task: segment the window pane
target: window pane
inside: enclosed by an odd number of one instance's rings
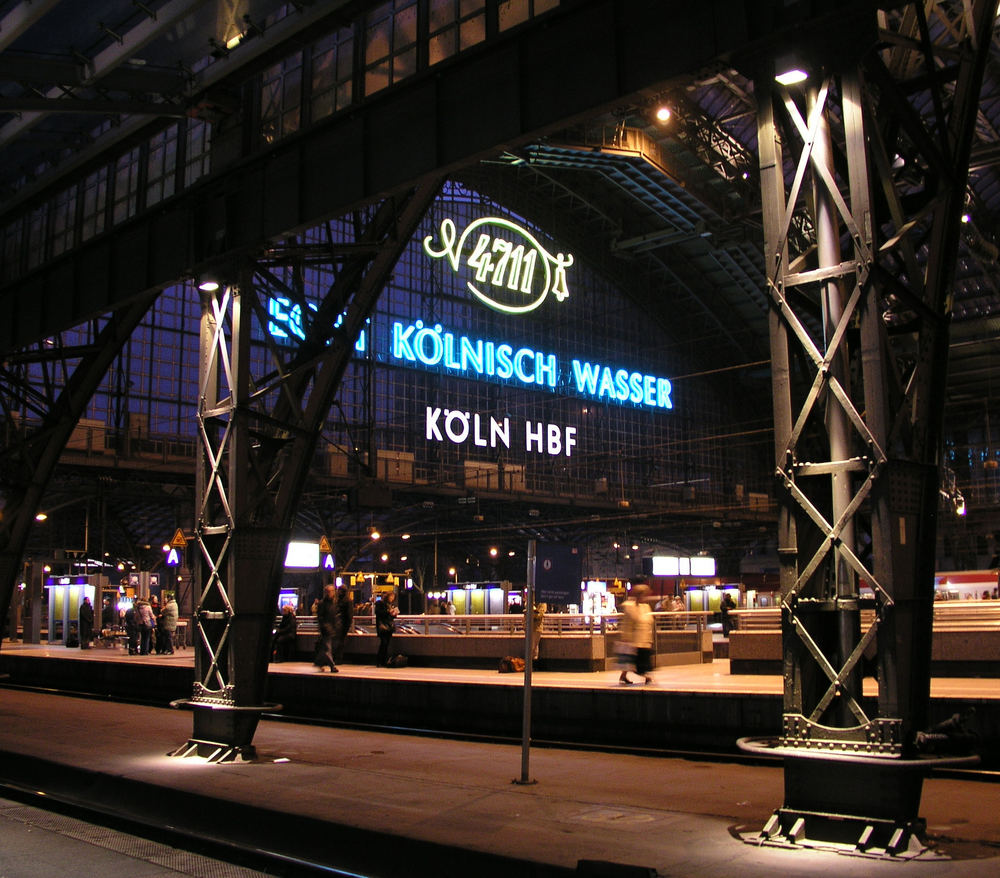
[[[465,50],[484,41],[486,37],[485,30],[485,16],[481,15],[468,21],[462,23],[461,30],[460,50]]]
[[[454,30],[448,30],[429,39],[429,51],[428,60],[430,65],[434,65],[455,53],[455,34]]]

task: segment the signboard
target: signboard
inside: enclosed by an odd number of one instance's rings
[[[536,547],[535,602],[552,605],[565,605],[579,603],[581,590],[582,554],[577,547],[559,543],[538,543]]]

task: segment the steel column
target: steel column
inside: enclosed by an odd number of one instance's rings
[[[789,844],[843,844],[896,856],[918,847],[920,785],[932,754],[926,749],[935,543],[950,294],[972,129],[995,3],[980,2],[956,13],[947,4],[919,4],[894,19],[883,16],[859,27],[856,46],[875,46],[866,54],[807,45],[797,47],[812,75],[807,86],[778,86],[773,59],[763,66],[756,83],[766,262],[771,308],[776,464],[782,507],[779,541],[785,687],[783,733],[776,742],[743,742],[747,749],[769,748],[786,756],[785,801],[757,840]],[[926,103],[908,83],[911,54],[932,67]],[[879,694],[874,712],[862,699],[861,680],[866,656],[874,658]],[[812,241],[790,253],[794,217],[805,217]],[[892,21],[899,30],[883,51],[877,30]],[[871,190],[872,175],[883,185],[878,195]],[[953,62],[959,67],[954,78],[943,72]]]
[[[271,289],[281,283],[268,266],[294,262],[296,252],[318,253],[315,247],[278,247],[239,267],[238,283],[226,284],[203,298],[198,414],[200,440],[197,491],[196,538],[200,555],[198,602],[195,614],[196,677],[191,698],[174,703],[193,710],[193,735],[174,755],[199,755],[214,761],[254,758],[253,737],[261,711],[278,707],[264,704],[266,675],[286,545],[324,423],[359,334],[389,276],[438,191],[440,180],[434,175],[401,196],[389,198],[357,218],[358,238],[350,256],[330,251],[331,268],[336,262],[336,279],[319,303],[305,301],[302,289],[283,289],[301,307],[304,337],[298,345],[281,348],[269,338],[266,296],[256,289],[255,278],[262,278]],[[269,349],[257,357],[260,344]]]

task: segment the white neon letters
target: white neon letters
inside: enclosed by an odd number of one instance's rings
[[[510,417],[506,417],[501,420],[478,413],[427,406],[425,410],[425,437],[428,441],[447,442],[458,445],[469,443],[481,448],[511,448],[512,430]],[[577,428],[573,426],[562,427],[552,423],[525,421],[522,429],[523,449],[527,452],[544,453],[550,456],[572,456],[572,450],[577,444]]]
[[[459,236],[454,221],[449,218],[443,220],[439,229],[440,246],[435,246],[432,235],[425,236],[423,243],[424,251],[433,259],[445,258],[456,273],[461,269],[463,254],[470,250],[465,263],[474,273],[474,281],[467,281],[467,287],[481,302],[491,309],[512,314],[523,314],[538,308],[550,292],[560,302],[569,297],[566,270],[573,265],[574,257],[570,254],[550,254],[531,233],[520,225],[499,217],[482,217],[470,223]],[[489,234],[488,227],[501,230],[500,234]]]

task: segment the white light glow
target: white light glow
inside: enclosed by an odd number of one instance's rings
[[[317,569],[320,564],[319,542],[291,541],[288,545],[284,566],[288,568],[307,569]]]
[[[784,86],[787,86],[800,83],[808,79],[808,75],[806,71],[798,68],[793,68],[775,75],[775,81]]]

